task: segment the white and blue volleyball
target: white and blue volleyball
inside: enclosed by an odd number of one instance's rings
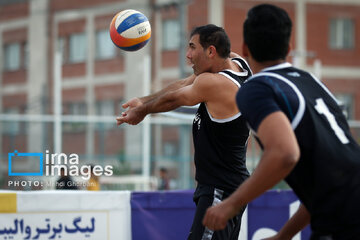
[[[114,44],[121,49],[127,51],[136,51],[142,48],[147,44],[150,39],[151,35],[151,27],[147,17],[139,11],[128,9],[129,10],[124,10],[116,14],[113,18],[110,25],[110,36]]]

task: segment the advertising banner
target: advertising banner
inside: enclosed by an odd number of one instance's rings
[[[108,231],[109,225],[109,221],[108,212],[94,212],[87,211],[83,212],[66,212],[30,213],[0,214],[0,220],[1,224],[0,231],[0,239],[5,239],[6,235],[10,239],[66,239],[70,240],[87,239],[91,240],[102,239],[110,239]]]
[[[81,239],[98,240],[181,240],[186,239],[189,233],[195,211],[195,205],[192,200],[193,190],[177,191],[136,192],[122,191],[77,191],[57,190],[55,191],[0,191],[0,240],[45,239],[56,239],[77,240]],[[243,216],[239,240],[259,240],[274,235],[296,211],[300,203],[292,191],[268,191],[250,203]],[[310,238],[310,228],[308,227],[296,236],[292,240],[304,240]]]
[[[108,192],[104,191],[98,192],[56,190],[58,191],[0,192],[0,240],[7,239],[56,239],[77,240],[81,239],[98,240],[108,240],[131,239],[131,225],[130,192],[126,191]]]
[[[175,240],[181,240],[186,239],[189,233],[195,210],[195,204],[192,200],[193,191],[180,191],[160,192],[132,193],[131,199],[132,217],[132,230],[133,236],[132,240],[141,240],[145,239],[164,240],[170,239]],[[274,235],[283,225],[296,211],[299,205],[296,195],[291,191],[269,191],[249,204],[243,216],[241,230],[238,240],[259,240]],[[309,226],[306,229],[294,237],[293,240],[302,240],[309,239],[310,233]]]

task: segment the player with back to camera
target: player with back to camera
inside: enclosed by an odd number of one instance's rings
[[[224,228],[228,219],[234,216],[249,202],[272,187],[284,178],[299,198],[302,204],[295,215],[273,239],[289,239],[310,222],[312,231],[311,239],[343,240],[360,239],[360,148],[352,136],[345,118],[335,98],[321,82],[309,73],[293,67],[285,60],[289,50],[289,42],[291,33],[292,23],[286,11],[273,5],[263,4],[250,9],[244,24],[244,38],[243,53],[253,70],[256,74],[244,84],[239,91],[236,98],[240,110],[247,121],[256,134],[263,147],[263,154],[255,171],[231,196],[217,206],[209,208],[203,221],[206,226],[216,230]]]
[[[213,232],[202,225],[202,220],[207,208],[230,195],[249,175],[245,164],[246,150],[249,131],[236,105],[235,100],[236,93],[244,81],[252,74],[246,62],[235,53],[230,53],[230,42],[227,35],[223,29],[214,25],[206,25],[195,28],[191,34],[186,56],[193,65],[194,74],[185,79],[177,81],[157,92],[151,95],[139,98],[134,98],[123,105],[123,108],[130,108],[117,118],[117,125],[124,123],[137,124],[142,121],[147,114],[170,111],[182,106],[192,106],[200,103],[193,124],[193,138],[194,144],[197,187],[194,194],[194,201],[197,207],[188,239],[238,239],[243,210],[240,211],[229,220],[225,230]]]

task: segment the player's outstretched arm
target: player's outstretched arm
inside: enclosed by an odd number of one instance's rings
[[[274,237],[267,238],[264,240],[290,240],[299,232],[304,228],[310,223],[310,215],[309,213],[303,204],[301,204],[299,208],[295,214],[289,219],[276,235],[272,236]]]
[[[150,101],[170,91],[174,91],[181,88],[189,85],[192,84],[196,77],[194,74],[193,74],[188,77],[184,79],[179,80],[172,83],[157,92],[154,93],[147,96],[136,98],[140,103],[145,103]],[[126,104],[123,104],[123,108],[131,107]],[[129,100],[132,101],[133,99]]]
[[[150,95],[141,97],[136,97],[129,100],[123,104],[122,103],[122,108],[127,109],[128,107],[128,111],[131,109],[138,107],[155,99],[171,91],[174,91],[181,88],[189,85],[192,84],[196,76],[193,74],[188,77],[184,79],[179,80],[156,92]],[[117,120],[117,125],[119,125],[125,122],[123,118],[127,114],[127,110],[121,114],[121,116],[116,118]],[[134,117],[136,117],[136,110],[135,113]],[[145,117],[144,115],[142,119]]]
[[[173,110],[181,106],[191,106],[201,102],[204,99],[202,98],[204,90],[202,89],[204,84],[198,84],[207,82],[199,80],[205,77],[204,76],[210,74],[208,73],[198,75],[193,82],[191,78],[187,79],[187,83],[183,83],[180,87],[179,86],[174,86],[169,88],[165,91],[161,91],[161,94],[157,94],[150,97],[136,107],[130,107],[127,111],[123,112],[121,116],[117,118],[117,124],[127,123],[133,125],[140,123],[145,117],[148,114],[154,113],[165,112]],[[193,84],[186,84],[191,82]]]
[[[221,203],[208,209],[203,220],[203,224],[210,229],[215,230],[219,230],[225,228],[227,221],[234,216],[248,203],[272,187],[287,176],[295,166],[299,158],[300,153],[298,144],[295,135],[287,118],[284,113],[279,111],[270,114],[260,123],[257,134],[263,145],[264,151],[258,165],[252,175],[244,182],[243,182],[232,195]]]

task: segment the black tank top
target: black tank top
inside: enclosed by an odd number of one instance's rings
[[[240,113],[226,119],[215,119],[209,114],[205,103],[201,103],[195,116],[193,123],[193,137],[195,153],[194,157],[196,169],[196,174],[195,178],[199,185],[206,185],[224,190],[228,193],[233,192],[249,175],[245,162],[246,158],[247,141],[249,136],[249,130],[245,121]],[[231,59],[242,68],[245,72],[236,72],[229,70],[218,72],[239,86],[251,75],[251,71],[246,62],[240,58]]]

